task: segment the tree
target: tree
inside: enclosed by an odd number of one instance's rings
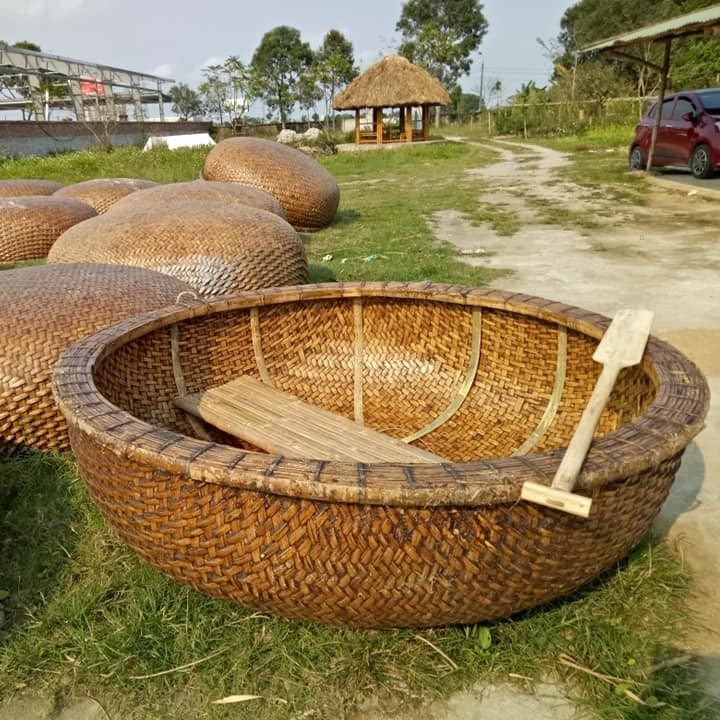
[[[489,26],[482,12],[483,5],[475,0],[408,0],[404,5],[395,29],[401,32],[400,53],[411,61],[425,68],[447,87],[455,86],[459,78],[469,72],[472,64],[471,56],[478,48]]]
[[[198,93],[187,85],[182,82],[171,87],[169,93],[173,103],[172,108],[173,112],[177,113],[181,120],[186,120],[202,111],[202,104],[201,99]]]
[[[224,120],[223,112],[226,108],[229,91],[229,83],[226,76],[224,66],[220,64],[214,64],[203,68],[202,73],[205,78],[204,82],[199,85],[199,92],[203,97],[203,101],[204,108],[211,116],[218,115],[221,126]]]
[[[301,110],[309,121],[313,113],[311,112],[315,107],[317,102],[323,99],[323,92],[318,83],[318,70],[317,65],[313,63],[299,78],[297,89],[297,101]]]
[[[251,64],[257,79],[259,92],[270,108],[278,111],[283,128],[297,101],[298,84],[306,69],[312,64],[314,57],[310,46],[301,40],[300,32],[296,29],[286,26],[278,26],[264,35],[253,56]]]
[[[234,128],[248,111],[252,103],[254,79],[250,68],[235,56],[229,56],[223,64],[228,90],[228,98],[226,102],[226,108],[230,116]]]
[[[334,119],[335,114],[332,104],[335,95],[358,75],[359,70],[355,63],[353,45],[340,31],[332,29],[325,35],[323,42],[316,55],[316,74],[325,104],[325,113],[326,129],[329,128],[330,119]]]
[[[557,39],[558,50],[555,55],[556,73],[554,80],[571,68],[579,75],[583,73],[585,64],[592,62],[601,64],[606,70],[605,85],[617,84],[616,94],[620,94],[629,80],[634,85],[639,96],[653,91],[658,79],[657,74],[641,64],[577,54],[579,49],[589,43],[714,4],[717,0],[610,0],[581,0],[566,10],[561,20],[561,31]],[[698,40],[684,38],[675,41],[671,77],[674,86],[695,87],[714,84],[717,78],[720,41],[714,38]],[[632,49],[632,53],[657,65],[661,64],[662,44],[643,44]],[[595,67],[591,72],[596,78],[600,74]]]

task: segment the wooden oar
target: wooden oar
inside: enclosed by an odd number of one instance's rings
[[[521,498],[583,517],[588,517],[592,500],[572,492],[589,448],[596,428],[621,369],[638,364],[643,356],[653,317],[652,311],[624,309],[618,312],[604,335],[593,356],[594,361],[603,364],[603,369],[550,487],[529,480],[522,485]]]

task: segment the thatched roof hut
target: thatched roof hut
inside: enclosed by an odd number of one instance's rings
[[[356,143],[410,142],[414,140],[428,140],[429,107],[449,104],[450,98],[442,84],[425,70],[413,64],[401,56],[389,54],[350,83],[346,89],[335,98],[333,105],[336,110],[354,109],[356,113]],[[392,125],[384,125],[382,112],[386,108],[399,108],[399,122],[396,132]],[[369,108],[373,110],[372,128],[368,122],[363,129],[360,120],[360,109]],[[413,108],[421,108],[421,124],[419,130],[414,127]]]

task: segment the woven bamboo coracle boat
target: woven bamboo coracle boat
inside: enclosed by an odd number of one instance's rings
[[[302,152],[277,142],[255,138],[241,138],[237,137],[223,140],[211,149],[206,158],[202,173],[204,180],[238,183],[259,188],[276,197],[285,209],[288,222],[299,231],[316,231],[331,224],[337,210],[340,195],[337,181],[322,165]]]
[[[21,261],[36,259],[44,259],[48,254],[53,244],[62,233],[71,227],[96,215],[95,210],[87,204],[77,201],[63,198],[43,196],[23,196],[12,198],[0,198],[0,263],[12,264]]]
[[[170,212],[161,204],[131,206],[98,216],[88,223],[69,230],[55,242],[48,256],[49,263],[85,262],[114,263],[144,267],[171,275],[188,284],[204,298],[268,286],[297,284],[307,281],[307,262],[301,237],[287,222],[273,213],[244,205],[190,200],[174,202]]]
[[[158,185],[150,180],[131,178],[98,178],[64,186],[55,193],[56,196],[79,200],[92,206],[99,215],[107,212],[117,201],[131,193]]]
[[[231,183],[198,180],[194,181],[174,183],[155,186],[126,196],[113,205],[112,211],[154,204],[166,207],[170,203],[181,202],[190,200],[197,201],[223,202],[230,204],[240,204],[265,210],[286,219],[285,211],[279,201],[267,192],[257,188]]]
[[[0,451],[10,453],[30,447],[40,450],[69,450],[66,424],[52,397],[50,383],[53,367],[60,356],[74,342],[109,325],[132,316],[173,303],[180,293],[190,291],[189,287],[173,278],[144,269],[114,265],[77,264],[73,265],[28,267],[2,271],[0,278]]]
[[[63,183],[41,179],[10,179],[0,181],[0,197],[13,197],[32,196],[36,195],[43,196],[51,195],[63,187]]]
[[[68,423],[80,471],[105,518],[144,559],[192,588],[287,617],[362,627],[423,626],[474,622],[509,615],[570,593],[615,563],[646,533],[666,497],[686,446],[701,429],[708,404],[708,388],[697,368],[669,345],[651,337],[640,365],[621,371],[575,490],[593,498],[590,518],[580,518],[518,499],[525,480],[549,485],[600,371],[591,356],[608,322],[605,317],[551,301],[493,290],[423,284],[379,283],[319,285],[262,290],[208,303],[193,300],[116,325],[77,344],[62,357],[54,376],[54,392]],[[376,434],[388,440],[389,457],[372,438]],[[337,431],[346,422],[356,430]],[[306,451],[307,441],[322,449]]]

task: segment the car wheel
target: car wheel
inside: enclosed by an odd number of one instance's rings
[[[690,161],[690,169],[694,177],[704,179],[711,177],[713,173],[713,168],[710,151],[709,147],[705,144],[699,144],[693,151]]]
[[[644,170],[646,167],[646,163],[643,154],[642,150],[639,145],[632,146],[629,156],[629,166],[631,170]]]

